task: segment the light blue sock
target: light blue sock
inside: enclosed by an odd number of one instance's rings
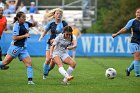
[[[27,74],[28,78],[32,78],[33,76],[33,71],[32,66],[28,66],[27,69]]]
[[[129,67],[128,70],[128,72],[131,72],[134,68],[134,62],[136,61],[133,61]]]
[[[49,64],[49,70],[50,72],[53,68],[53,66],[52,68]]]
[[[3,64],[1,60],[0,62],[0,66],[3,66]]]
[[[49,70],[50,68],[48,64],[44,63],[44,75],[48,75]]]
[[[136,60],[134,62],[135,76],[140,76],[140,61]]]

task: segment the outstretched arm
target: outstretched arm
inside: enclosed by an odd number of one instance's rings
[[[113,39],[114,38],[120,34],[124,33],[128,30],[125,28],[123,28],[117,32],[113,34],[112,35]]]
[[[47,33],[47,31],[44,31],[41,35],[38,41],[40,42]]]

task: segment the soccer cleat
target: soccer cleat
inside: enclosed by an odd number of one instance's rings
[[[72,76],[68,76],[67,79],[67,81],[69,81],[75,78]]]
[[[140,77],[140,75],[136,75],[136,77]]]
[[[47,77],[46,75],[43,75],[43,78],[44,80],[48,78]]]
[[[127,68],[125,71],[126,72],[126,76],[130,76],[130,73]]]
[[[63,81],[60,83],[64,85],[69,85],[71,83]]]
[[[0,67],[1,70],[6,70],[10,67],[8,66],[4,65]]]
[[[31,85],[36,84],[32,81],[28,81],[28,84]]]

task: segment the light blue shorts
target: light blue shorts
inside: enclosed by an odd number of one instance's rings
[[[11,45],[8,50],[7,53],[8,54],[15,58],[18,57],[21,62],[24,58],[25,58],[29,56],[30,56],[28,52],[26,47],[20,47],[12,45]]]
[[[130,43],[129,46],[131,53],[140,52],[140,44],[134,43]]]

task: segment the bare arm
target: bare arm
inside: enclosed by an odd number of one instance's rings
[[[125,28],[123,28],[116,33],[112,34],[113,39],[114,38],[120,34],[124,33],[128,30]]]
[[[19,36],[14,36],[12,37],[14,41],[15,40],[20,40],[26,38],[28,38],[30,36],[29,33],[25,33],[27,34]]]
[[[38,41],[40,42],[45,35],[46,35],[48,31],[44,31],[41,35]]]
[[[32,23],[32,27],[36,26],[37,24],[37,22],[35,21],[33,22]]]
[[[72,41],[72,46],[68,46],[67,49],[70,50],[77,47],[77,41],[75,40]]]
[[[18,2],[18,0],[15,0],[15,4],[13,5],[17,6]]]
[[[52,59],[52,56],[55,45],[52,45],[50,48],[50,56]]]

